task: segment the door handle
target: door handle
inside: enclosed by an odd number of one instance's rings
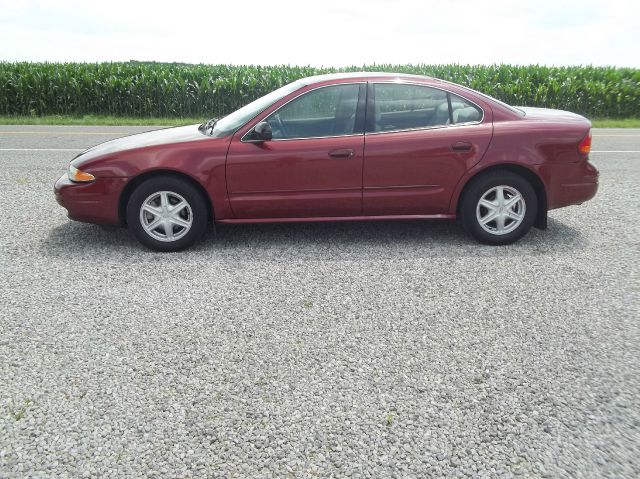
[[[332,150],[328,152],[329,157],[333,158],[334,159],[345,159],[354,156],[354,150],[352,149],[335,149],[337,150]]]
[[[472,149],[472,145],[470,142],[466,141],[460,141],[456,142],[451,145],[451,149],[454,151],[469,151]]]

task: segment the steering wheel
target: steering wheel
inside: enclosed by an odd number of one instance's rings
[[[283,137],[287,137],[288,135],[283,123],[278,113],[276,113],[272,118],[276,124],[276,128],[281,132]]]

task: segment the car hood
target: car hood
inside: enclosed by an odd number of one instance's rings
[[[585,117],[578,114],[567,111],[543,108],[525,107],[516,107],[525,112],[525,119],[532,120],[561,121],[573,121],[571,122],[580,121],[588,121]]]
[[[80,154],[84,160],[103,156],[123,151],[153,146],[210,139],[211,138],[201,133],[198,129],[198,125],[192,125],[154,130],[148,132],[136,134],[115,139],[102,143],[86,150]]]

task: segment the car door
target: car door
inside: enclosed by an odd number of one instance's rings
[[[470,101],[441,89],[419,84],[382,82],[369,84],[363,179],[363,215],[438,215],[447,213],[454,188],[467,170],[480,161],[493,135],[490,114]]]
[[[329,85],[311,89],[294,98],[262,119],[254,120],[253,125],[265,120],[272,127],[272,140],[258,143],[247,142],[246,129],[238,133],[232,140],[228,151],[226,173],[228,194],[232,210],[238,219],[355,216],[362,213],[362,179],[366,82]]]

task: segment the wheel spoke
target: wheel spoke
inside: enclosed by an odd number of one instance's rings
[[[523,216],[519,213],[516,212],[512,210],[506,210],[505,215],[506,213],[506,217],[518,222],[522,220]]]
[[[483,198],[479,201],[479,205],[485,207],[487,210],[492,211],[496,210],[497,206],[496,204],[487,200]]]
[[[170,219],[171,223],[184,228],[189,228],[191,224],[191,223],[185,220],[178,216],[175,216]]]
[[[519,194],[515,195],[506,201],[504,205],[505,208],[509,209],[511,208],[522,199],[522,195]]]
[[[148,204],[144,204],[142,207],[143,210],[155,216],[156,217],[161,215],[161,209],[160,209]]]
[[[503,206],[505,201],[503,188],[502,186],[498,186],[497,188],[496,186],[496,202],[498,206]]]
[[[176,214],[187,206],[187,203],[184,201],[180,201],[179,203],[170,207],[169,210],[172,214]]]
[[[147,225],[143,225],[144,228],[149,232],[154,230],[162,223],[162,219],[160,218],[156,218],[156,219]]]
[[[496,229],[498,232],[502,232],[504,230],[505,224],[505,216],[501,214],[498,214],[496,218]]]
[[[497,211],[493,211],[488,214],[480,219],[480,222],[485,225],[490,222],[494,220],[499,216]]]
[[[169,200],[167,192],[161,192],[161,206],[163,210],[167,210],[170,206]]]
[[[168,240],[173,241],[174,237],[173,229],[173,225],[170,220],[164,220],[163,222],[163,226],[165,231],[165,235]]]

